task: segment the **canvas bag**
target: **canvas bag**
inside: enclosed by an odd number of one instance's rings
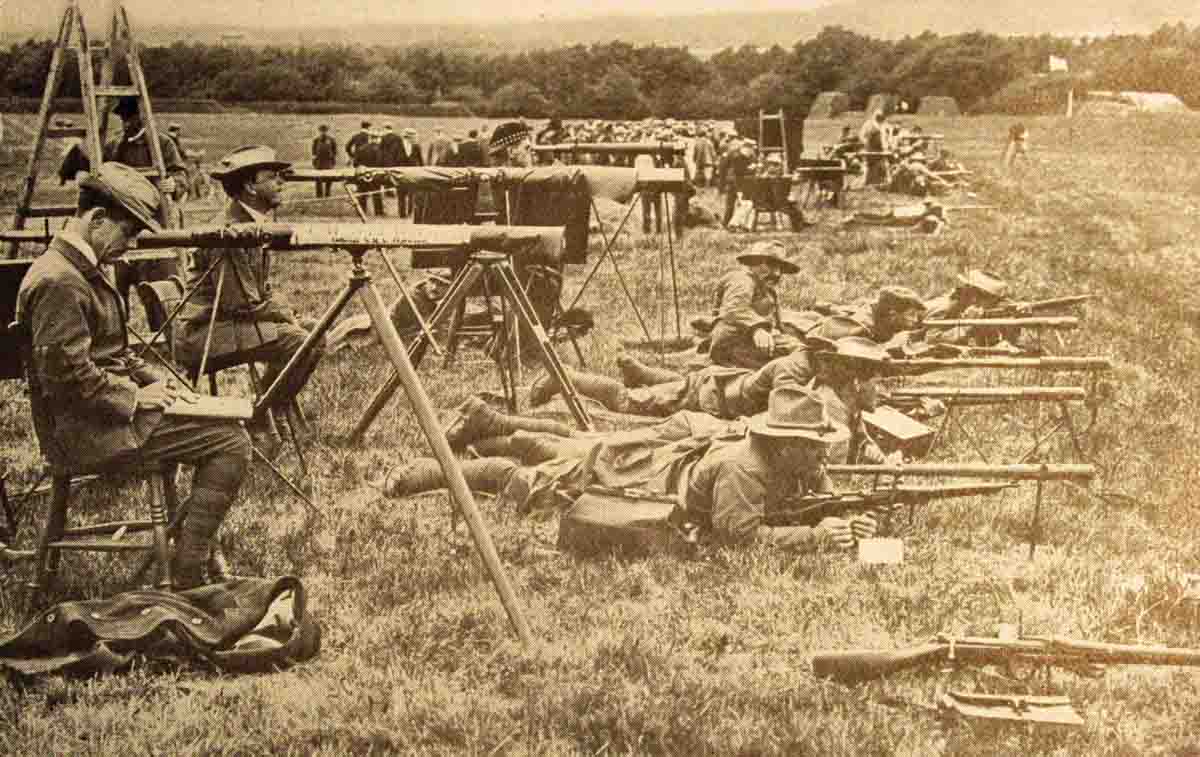
[[[558,549],[583,555],[599,557],[614,555],[624,557],[639,557],[676,550],[689,550],[696,542],[695,530],[683,522],[682,514],[672,497],[630,490],[613,490],[590,486],[561,516],[559,524]]]

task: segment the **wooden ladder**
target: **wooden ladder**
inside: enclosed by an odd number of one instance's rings
[[[783,171],[786,175],[790,170],[788,163],[787,132],[783,109],[775,112],[767,112],[760,109],[758,114],[759,126],[758,144],[760,159],[764,159],[766,155],[773,153],[780,153],[783,161]],[[778,140],[774,139],[775,135],[769,125],[773,123],[778,125]]]
[[[37,127],[25,177],[19,192],[12,228],[21,231],[29,219],[44,218],[49,232],[49,218],[74,216],[76,205],[34,205],[39,166],[48,139],[79,138],[92,167],[97,168],[102,157],[107,127],[109,98],[137,97],[142,122],[154,166],[137,169],[157,184],[167,175],[159,136],[138,54],[138,49],[123,2],[114,3],[107,44],[90,45],[78,0],[70,0],[62,17],[37,119]],[[55,99],[62,83],[67,56],[71,53],[75,55],[78,68],[84,120],[83,127],[63,128],[51,125]],[[131,84],[114,85],[114,75],[120,59],[126,62]],[[164,222],[171,217],[170,197],[164,194],[162,198],[160,221]],[[93,51],[100,54],[100,82],[94,80]],[[17,257],[20,242],[9,242],[8,258]]]

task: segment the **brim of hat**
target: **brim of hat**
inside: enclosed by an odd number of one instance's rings
[[[833,424],[833,430],[823,433],[807,429],[768,425],[766,413],[750,417],[747,423],[747,429],[751,434],[773,438],[797,438],[829,445],[847,441],[850,437],[850,430],[841,424]]]
[[[130,206],[120,201],[119,199],[113,198],[124,210],[132,216],[146,229],[156,233],[163,231],[163,227],[160,222],[156,218],[142,210]],[[85,179],[80,183],[80,187],[105,192],[109,191],[103,186],[95,182],[90,177]],[[108,194],[110,198],[113,196]]]
[[[957,279],[960,285],[979,291],[994,297],[1001,297],[1005,293],[989,288],[971,280],[964,276],[958,274]]]
[[[783,273],[792,274],[798,273],[800,269],[796,264],[773,255],[754,253],[744,253],[737,256],[736,260],[741,263],[749,265],[757,263],[772,263],[779,267]]]
[[[216,169],[212,170],[209,175],[213,178],[219,179],[231,176],[251,170],[273,169],[278,171],[285,170],[292,168],[292,164],[284,161],[265,161],[267,162],[255,163],[226,170]]]

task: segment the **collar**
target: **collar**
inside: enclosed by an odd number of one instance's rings
[[[240,200],[235,201],[249,216],[253,222],[262,224],[271,222],[271,219],[267,215],[256,210]]]
[[[73,231],[66,229],[62,229],[57,235],[62,241],[69,245],[77,251],[89,262],[94,266],[99,266],[98,257],[93,247],[79,235]]]

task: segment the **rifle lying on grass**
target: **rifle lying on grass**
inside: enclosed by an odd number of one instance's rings
[[[861,491],[838,493],[798,495],[786,500],[779,506],[768,511],[765,515],[766,525],[774,526],[813,525],[828,516],[839,516],[848,511],[861,511],[879,508],[890,508],[897,505],[915,505],[924,504],[932,500],[993,494],[1015,486],[1009,482],[982,482],[971,484],[950,484],[939,486],[902,486]]]
[[[1009,303],[984,310],[983,316],[987,318],[996,318],[1011,317],[1059,311],[1066,308],[1082,304],[1099,296],[1095,294],[1065,296],[1034,301],[1014,302]]]
[[[1151,646],[1110,644],[1058,637],[1029,637],[1009,640],[987,637],[956,637],[941,633],[928,642],[904,649],[884,651],[860,650],[819,652],[811,659],[814,676],[849,683],[855,683],[881,678],[906,669],[936,664],[953,663],[980,665],[1030,664],[1061,667],[1083,675],[1099,675],[1103,665],[1147,665],[1200,666],[1200,650]]]

